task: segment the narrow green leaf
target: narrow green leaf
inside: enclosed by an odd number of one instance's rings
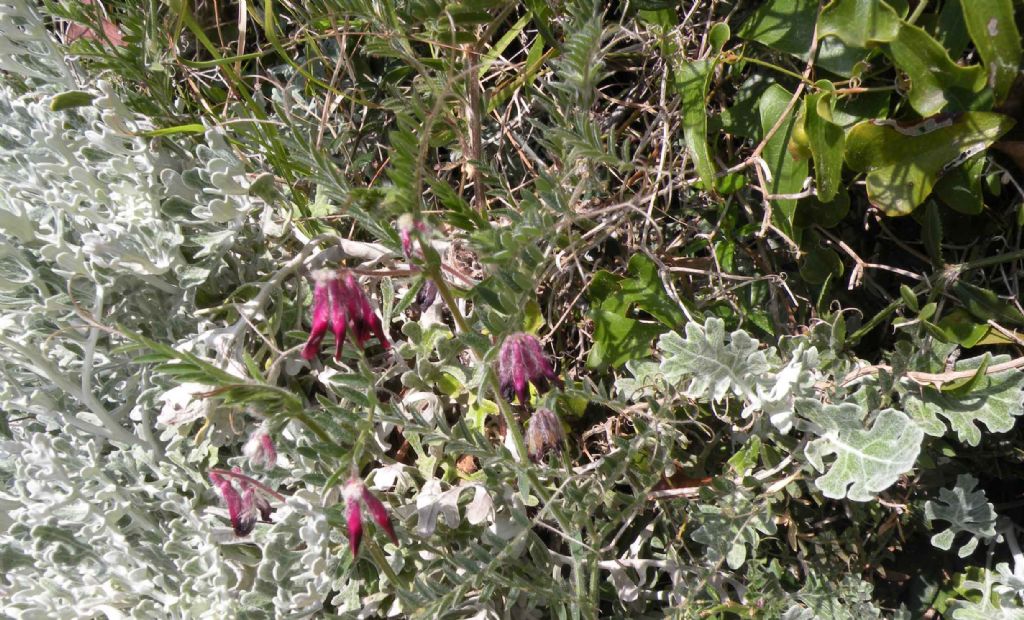
[[[814,163],[818,199],[824,203],[832,202],[840,190],[845,136],[843,128],[833,122],[832,111],[835,102],[834,87],[828,80],[820,80],[815,85],[822,90],[805,98],[805,121],[809,145]]]
[[[797,116],[802,103],[795,106],[796,113],[791,111],[788,118],[768,142],[763,152],[763,157],[769,167],[772,177],[768,184],[769,191],[775,194],[795,193],[800,191],[807,176],[808,168],[808,161],[796,153],[796,147],[792,140]],[[782,115],[792,96],[790,92],[776,83],[765,91],[759,102],[759,110],[762,134],[766,134]],[[792,236],[793,224],[797,201],[792,199],[773,201],[773,218],[777,226],[786,234]]]
[[[69,91],[55,95],[51,100],[49,108],[53,111],[61,111],[90,105],[96,96],[92,93],[81,91]]]

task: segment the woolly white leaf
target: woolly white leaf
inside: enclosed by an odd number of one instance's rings
[[[837,499],[848,498],[855,501],[870,501],[878,493],[893,484],[899,476],[912,468],[920,450],[923,433],[904,413],[891,409],[886,409],[879,412],[870,426],[865,428],[864,419],[867,412],[855,404],[824,405],[815,399],[799,399],[797,405],[801,415],[812,423],[809,430],[820,436],[806,445],[805,454],[810,462],[817,470],[827,472],[814,482],[826,497]],[[835,458],[827,467],[824,458],[835,454]]]
[[[925,432],[934,436],[941,436],[946,430],[939,417],[943,417],[960,440],[972,446],[977,446],[981,439],[979,424],[983,424],[992,432],[1005,432],[1011,429],[1016,417],[1024,411],[1024,373],[1014,370],[982,377],[976,387],[965,395],[943,392],[930,387],[915,387],[917,391],[910,391],[906,396],[906,410]],[[955,370],[972,370],[978,368],[983,358],[976,357],[956,363]],[[1009,356],[996,356],[991,359],[991,366],[1010,360]]]
[[[682,384],[684,393],[691,398],[706,398],[720,403],[729,393],[749,399],[756,398],[755,386],[758,378],[770,370],[765,354],[758,350],[759,342],[740,329],[726,337],[723,320],[709,317],[703,327],[693,322],[685,325],[686,338],[673,331],[661,336],[659,346],[664,355],[661,368],[665,378],[669,383]]]
[[[950,523],[949,528],[933,536],[931,540],[933,545],[944,550],[950,549],[955,536],[963,531],[971,536],[958,551],[959,557],[967,557],[976,547],[980,538],[987,539],[994,537],[996,533],[995,526],[996,514],[992,505],[987,500],[984,490],[974,490],[979,480],[968,474],[960,474],[957,479],[953,489],[940,489],[938,501],[926,501],[925,506],[925,516],[928,521],[943,520]]]

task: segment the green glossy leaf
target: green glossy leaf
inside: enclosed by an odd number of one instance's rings
[[[999,114],[983,112],[969,112],[958,115],[934,117],[912,126],[901,126],[891,121],[867,121],[856,124],[846,136],[846,163],[853,170],[868,173],[866,181],[868,198],[871,202],[889,216],[905,215],[913,211],[931,192],[939,176],[965,159],[984,150],[1014,125],[1011,119]]]
[[[823,8],[818,23],[818,39],[833,36],[854,47],[865,48],[871,44],[893,41],[897,36],[901,26],[899,15],[886,3],[875,0],[835,0]]]
[[[906,76],[909,81],[908,99],[912,107],[923,117],[931,116],[943,111],[962,111],[976,108],[979,92],[985,87],[986,77],[984,69],[976,65],[962,67],[951,60],[948,53],[941,44],[919,27],[904,23],[895,39],[886,44],[887,53],[896,65]]]
[[[709,150],[707,134],[707,117],[706,100],[711,77],[718,62],[718,52],[729,36],[728,26],[724,24],[716,24],[712,31],[714,48],[712,57],[700,60],[679,63],[673,73],[674,85],[682,100],[684,138],[701,180],[707,188],[715,188],[715,167]]]
[[[956,433],[960,441],[972,446],[978,445],[983,436],[979,424],[984,424],[989,432],[1000,433],[1010,430],[1015,422],[1015,417],[1024,412],[1024,374],[1016,370],[981,376],[968,394],[945,392],[929,387],[916,386],[906,395],[904,405],[906,411],[926,434],[937,436],[944,435],[946,428],[939,419],[944,418],[950,429]],[[986,356],[980,356],[956,362],[955,370],[977,370]],[[1009,361],[1009,355],[991,357],[991,366]]]
[[[840,188],[845,136],[843,128],[833,122],[832,115],[835,100],[834,87],[830,81],[822,80],[815,84],[821,91],[805,97],[805,125],[814,164],[817,194],[821,202],[828,203],[835,198]]]
[[[69,91],[54,95],[50,102],[50,109],[53,111],[58,111],[91,105],[95,98],[95,94],[83,91]]]
[[[962,165],[953,169],[942,177],[935,185],[934,194],[938,199],[955,211],[968,215],[976,215],[983,211],[984,205],[981,184],[981,178],[984,167],[985,157],[982,153],[971,158]]]
[[[754,40],[778,50],[805,58],[810,48],[818,6],[817,0],[771,0],[761,3],[757,10],[744,23],[738,32],[738,36],[750,40]]]
[[[806,445],[805,454],[816,470],[826,472],[815,480],[815,484],[826,497],[837,499],[847,498],[854,501],[868,501],[896,482],[899,477],[913,467],[920,449],[923,433],[904,413],[891,409],[881,410],[870,424],[865,425],[866,411],[856,404],[846,402],[838,405],[824,404],[815,399],[798,399],[797,406],[801,416],[812,423],[811,432],[820,436]],[[828,466],[824,460],[831,455],[836,457]]]
[[[1003,325],[1024,326],[1024,317],[1019,310],[1010,303],[1001,299],[991,290],[984,288],[959,280],[950,287],[950,291],[961,301],[966,309],[977,319],[984,322],[995,320]]]
[[[774,194],[786,194],[800,192],[808,172],[808,161],[797,154],[797,148],[792,138],[801,103],[794,107],[788,118],[768,142],[763,152],[763,156],[773,177],[767,182],[769,191]],[[790,92],[778,85],[773,85],[766,90],[759,103],[759,109],[762,133],[767,133],[782,115],[792,96]],[[774,210],[773,217],[777,226],[786,234],[792,236],[793,222],[797,201],[792,199],[772,201]]]
[[[641,358],[651,354],[654,339],[664,332],[664,328],[658,324],[646,323],[626,317],[618,313],[598,308],[591,315],[594,325],[593,346],[588,356],[587,365],[590,368],[618,367],[630,360]]]
[[[976,345],[990,332],[990,327],[986,324],[976,322],[967,311],[957,308],[938,321],[937,326],[941,331],[947,342],[953,342],[970,349]]]
[[[989,84],[993,89],[996,102],[1001,102],[1006,99],[1011,87],[1019,72],[1022,54],[1021,36],[1015,21],[1013,1],[1009,0],[961,0],[960,4],[968,32],[984,64]]]

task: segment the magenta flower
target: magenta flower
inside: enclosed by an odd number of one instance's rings
[[[366,295],[351,272],[348,272],[344,280],[344,288],[347,295],[347,308],[349,320],[358,345],[361,349],[371,336],[376,336],[384,349],[390,349],[390,344],[385,335],[380,318],[372,308]]]
[[[398,228],[403,252],[407,259],[411,258],[413,254],[412,237],[412,232],[415,230],[423,233],[427,232],[427,226],[422,222],[417,220],[410,214],[403,214],[398,220]]]
[[[251,464],[258,467],[264,467],[268,469],[274,468],[276,464],[277,455],[273,440],[265,425],[261,425],[251,434],[242,449],[244,455],[248,457]]]
[[[385,531],[389,538],[395,545],[399,544],[387,509],[384,504],[371,493],[360,479],[353,477],[348,481],[342,493],[346,503],[346,516],[350,547],[353,556],[357,556],[362,536],[362,505],[365,505],[376,525]]]
[[[562,448],[565,437],[561,422],[553,411],[543,408],[536,410],[529,420],[529,425],[525,434],[525,441],[529,458],[536,462],[542,460],[549,452],[559,452]]]
[[[254,528],[258,511],[263,522],[270,522],[271,507],[269,501],[260,492],[260,486],[242,473],[238,468],[234,468],[229,476],[227,472],[211,470],[208,475],[211,482],[218,490],[227,507],[231,524],[235,534],[240,537],[248,535]],[[232,481],[237,479],[242,490],[240,495]]]
[[[501,390],[506,399],[511,402],[513,395],[517,396],[521,404],[525,406],[528,402],[528,383],[532,383],[540,393],[549,390],[551,382],[561,387],[562,383],[544,354],[539,341],[532,335],[520,332],[509,335],[501,346],[499,353],[498,371]]]
[[[301,354],[303,358],[310,360],[317,356],[320,345],[328,329],[332,329],[336,344],[334,359],[339,359],[348,328],[351,327],[358,344],[362,348],[371,335],[376,336],[385,350],[391,347],[385,335],[380,319],[372,308],[366,295],[351,273],[342,276],[339,272],[325,269],[313,272],[314,286],[311,331]]]

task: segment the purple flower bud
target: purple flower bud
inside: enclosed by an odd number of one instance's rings
[[[362,535],[362,524],[361,507],[358,498],[354,500],[347,500],[347,504],[346,508],[347,514],[347,523],[350,549],[353,556],[357,557]]]
[[[230,521],[235,534],[240,537],[248,535],[253,529],[256,521],[256,513],[259,512],[261,521],[270,522],[271,507],[269,502],[258,490],[259,485],[246,476],[237,467],[232,470],[233,475],[229,475],[225,472],[209,471],[208,476],[212,484],[216,486],[228,510]],[[233,479],[237,479],[242,490],[240,495],[233,483]]]
[[[369,490],[363,487],[362,499],[369,511],[375,523],[386,532],[388,536],[395,545],[399,545],[390,517],[384,504],[372,494]]]
[[[525,441],[529,458],[536,462],[541,460],[550,452],[559,452],[562,448],[565,437],[560,421],[555,413],[545,408],[540,408],[531,416],[525,436]]]
[[[410,214],[404,214],[399,218],[398,223],[399,234],[404,255],[407,259],[412,257],[413,253],[412,240],[412,231],[416,230],[422,233],[427,232],[427,226],[422,222],[417,220]]]
[[[260,425],[249,437],[242,449],[244,455],[248,457],[252,465],[271,469],[276,466],[277,453],[272,438],[265,426]]]
[[[330,296],[327,285],[328,281],[318,276],[319,272],[314,275],[315,284],[313,294],[312,322],[309,337],[301,354],[304,359],[311,360],[317,355],[321,343],[327,331],[330,321]]]
[[[393,543],[398,546],[399,542],[389,515],[386,506],[368,490],[359,478],[350,478],[343,490],[343,494],[346,504],[346,512],[350,546],[353,556],[357,556],[362,534],[362,506],[364,503],[371,517],[378,527],[384,530]]]
[[[511,400],[514,394],[523,406],[528,402],[528,383],[532,383],[540,393],[547,391],[552,383],[561,387],[562,383],[544,354],[539,342],[534,336],[522,332],[509,335],[505,340],[499,352],[498,372],[502,393],[506,399]]]
[[[427,279],[416,295],[415,303],[421,312],[426,312],[434,303],[438,294],[438,289],[436,284],[433,280]]]
[[[366,341],[372,336],[376,336],[384,349],[390,349],[390,344],[384,332],[380,318],[373,309],[365,293],[353,275],[350,271],[344,278],[344,286],[347,297],[347,310],[352,329],[359,346],[363,347]]]

